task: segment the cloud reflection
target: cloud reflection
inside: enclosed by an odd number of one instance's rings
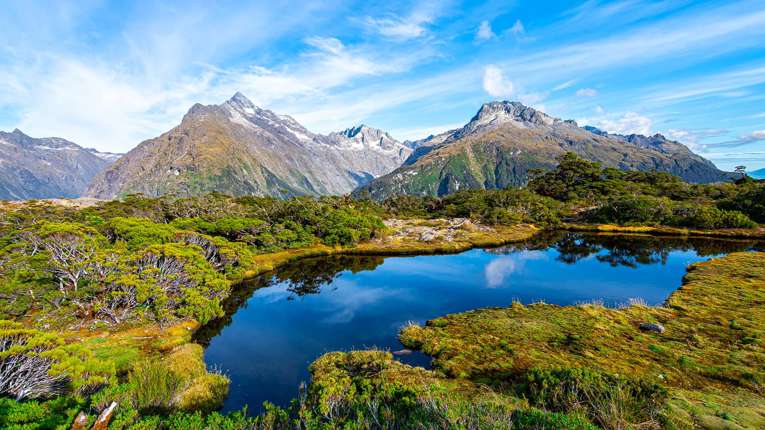
[[[506,256],[501,256],[493,260],[487,264],[484,271],[486,282],[488,288],[496,288],[504,285],[507,278],[514,273],[523,271],[526,262],[533,260],[546,260],[547,256],[544,252],[538,251],[525,251],[519,253]]]

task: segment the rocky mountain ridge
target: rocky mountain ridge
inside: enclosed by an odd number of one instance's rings
[[[231,99],[219,105],[193,105],[178,126],[158,137],[143,142],[96,178],[87,190],[88,197],[112,198],[131,193],[141,193],[152,196],[167,194],[194,195],[214,191],[235,195],[270,195],[274,196],[344,194],[376,177],[389,172],[402,164],[412,150],[381,131],[363,125],[325,136],[311,132],[291,117],[257,107],[241,93],[236,93]]]
[[[379,199],[398,194],[432,195],[439,196],[467,188],[501,188],[526,184],[530,169],[548,169],[555,166],[556,158],[566,152],[574,152],[587,159],[625,170],[664,171],[677,175],[690,182],[704,183],[730,180],[734,175],[719,170],[709,161],[693,153],[686,146],[658,134],[653,136],[609,134],[593,127],[579,127],[575,121],[558,119],[517,102],[504,101],[485,103],[467,124],[461,128],[419,141],[413,153],[400,168],[361,187],[356,191],[357,195],[368,195]]]
[[[120,154],[106,153],[88,148],[84,148],[68,140],[56,137],[34,138],[27,135],[18,129],[9,132],[0,132],[0,200],[17,200],[41,198],[72,198],[80,196],[94,176],[118,158]]]

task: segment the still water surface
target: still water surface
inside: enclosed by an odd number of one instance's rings
[[[680,285],[687,265],[726,253],[763,247],[752,242],[738,241],[665,239],[635,236],[603,236],[573,233],[556,233],[521,244],[496,249],[477,249],[450,255],[394,257],[338,256],[302,260],[240,285],[227,303],[228,315],[208,325],[197,334],[197,341],[206,345],[207,365],[223,370],[233,381],[223,410],[234,410],[248,404],[252,413],[259,411],[263,400],[285,406],[297,395],[299,383],[309,380],[308,365],[324,352],[375,347],[396,351],[402,348],[396,337],[399,328],[410,320],[419,323],[442,315],[484,307],[508,306],[515,300],[526,304],[540,301],[562,305],[599,301],[609,306],[619,306],[637,298],[651,305],[661,304]],[[399,356],[402,361],[427,367],[429,359],[421,354]]]

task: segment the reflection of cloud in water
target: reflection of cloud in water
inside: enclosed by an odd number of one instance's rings
[[[372,305],[382,299],[400,294],[398,290],[378,288],[361,287],[355,282],[344,280],[337,280],[333,283],[339,290],[332,294],[328,294],[324,297],[328,306],[329,316],[323,319],[322,322],[328,324],[344,324],[350,322],[355,316],[357,311],[364,307]]]
[[[253,295],[253,297],[257,297],[260,301],[267,303],[274,303],[285,299],[293,295],[287,288],[289,287],[289,282],[282,282],[280,283],[256,290]]]
[[[512,274],[523,270],[526,261],[537,260],[547,260],[547,255],[541,251],[524,251],[519,253],[506,256],[502,256],[494,259],[485,266],[485,276],[488,288],[494,288],[502,285],[507,277]]]

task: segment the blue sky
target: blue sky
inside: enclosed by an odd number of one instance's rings
[[[518,100],[553,115],[616,132],[662,133],[681,141],[727,170],[741,163],[752,169],[765,167],[765,1],[711,1],[465,2],[442,0],[415,2],[376,1],[160,2],[123,1],[34,2],[3,1],[0,22],[0,130],[19,128],[33,136],[60,136],[99,150],[124,151],[175,126],[193,103],[221,103],[239,89],[258,105],[295,117],[313,131],[327,132],[363,123],[384,129],[399,139],[417,138],[465,124],[483,103],[495,99]]]

